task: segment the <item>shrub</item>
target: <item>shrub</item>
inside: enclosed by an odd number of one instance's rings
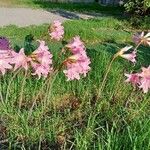
[[[149,14],[150,12],[150,1],[148,0],[130,0],[123,6],[125,6],[126,12],[127,12],[133,15],[137,15],[144,16]]]

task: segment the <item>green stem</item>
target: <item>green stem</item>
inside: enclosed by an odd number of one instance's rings
[[[24,91],[25,83],[27,76],[27,69],[25,72],[25,76],[24,76],[21,88],[20,96],[19,105],[19,111],[21,108],[23,99],[23,95]]]
[[[137,49],[141,44],[143,41],[141,40],[142,41],[138,43],[134,50],[137,51]]]
[[[32,114],[33,110],[34,107],[39,96],[43,91],[44,86],[48,83],[48,85],[51,81],[51,85],[49,89],[50,89],[51,92],[52,87],[58,73],[58,70],[57,70],[54,72],[55,76],[52,81],[51,78],[51,77],[47,79],[43,85],[42,85],[41,89],[35,98],[29,111],[28,116],[28,120],[29,120]],[[49,99],[50,96],[49,95],[47,99]],[[45,102],[44,101],[44,103],[45,103]]]
[[[16,76],[19,72],[21,69],[20,69],[16,71],[10,80],[10,81],[7,88],[6,94],[6,98],[4,99],[6,99],[6,103],[7,103],[9,94],[9,89],[10,91],[11,84],[14,80]]]
[[[117,56],[118,55],[114,55],[111,61],[108,66],[107,70],[103,79],[101,86],[98,91],[97,100],[100,98],[101,94],[104,89],[108,75],[110,71],[112,64],[113,63]]]

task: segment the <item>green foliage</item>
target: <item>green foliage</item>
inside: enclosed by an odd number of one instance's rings
[[[125,3],[125,8],[127,12],[128,12],[132,15],[137,15],[141,16],[148,15],[150,12],[150,0],[128,0],[126,4]]]

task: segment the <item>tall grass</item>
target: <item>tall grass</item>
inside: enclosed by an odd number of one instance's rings
[[[150,149],[150,131],[149,127],[150,123],[149,116],[150,93],[144,94],[140,91],[133,89],[131,85],[124,82],[125,80],[124,73],[140,69],[141,64],[147,66],[149,63],[149,48],[140,47],[138,59],[138,64],[134,66],[125,60],[121,59],[117,59],[113,64],[107,80],[103,92],[96,103],[97,90],[102,81],[106,69],[114,53],[120,48],[126,45],[131,37],[131,33],[126,33],[123,29],[124,22],[106,18],[106,20],[95,21],[73,21],[64,23],[66,32],[65,40],[67,41],[74,35],[79,34],[86,43],[87,51],[88,55],[91,59],[91,70],[87,77],[83,78],[79,81],[75,81],[67,82],[64,75],[61,71],[55,76],[46,80],[42,79],[38,80],[29,74],[24,78],[25,71],[21,70],[13,77],[13,73],[10,72],[4,76],[1,76],[0,83],[0,99],[3,100],[0,104],[0,149],[72,149],[89,150],[93,149],[106,150],[104,149],[113,150],[123,150],[141,149],[146,150]],[[57,61],[58,67],[63,57],[58,59],[58,55],[62,46],[61,42],[55,43],[51,42],[46,34],[47,34],[47,25],[37,27],[19,28],[10,26],[0,29],[0,35],[7,36],[12,40],[12,47],[18,48],[23,47],[25,43],[23,42],[25,35],[34,34],[34,39],[44,39],[48,44],[50,49],[54,56],[54,61]],[[91,32],[92,28],[103,31],[104,28],[108,28],[103,32]],[[117,34],[111,34],[115,29]],[[108,24],[104,27],[104,22]],[[127,37],[125,41],[123,37]],[[36,43],[33,44],[36,48]],[[25,50],[29,50],[27,47]]]

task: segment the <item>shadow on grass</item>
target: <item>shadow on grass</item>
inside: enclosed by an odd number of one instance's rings
[[[78,12],[86,15],[90,15],[94,17],[99,17],[103,15],[112,15],[110,16],[116,15],[114,16],[121,15],[121,17],[124,12],[124,8],[123,7],[115,6],[103,6],[97,3],[63,3],[51,2],[33,1],[34,5],[44,9],[53,13],[56,13],[60,15],[61,16],[71,19],[80,19],[80,18],[76,12]]]

